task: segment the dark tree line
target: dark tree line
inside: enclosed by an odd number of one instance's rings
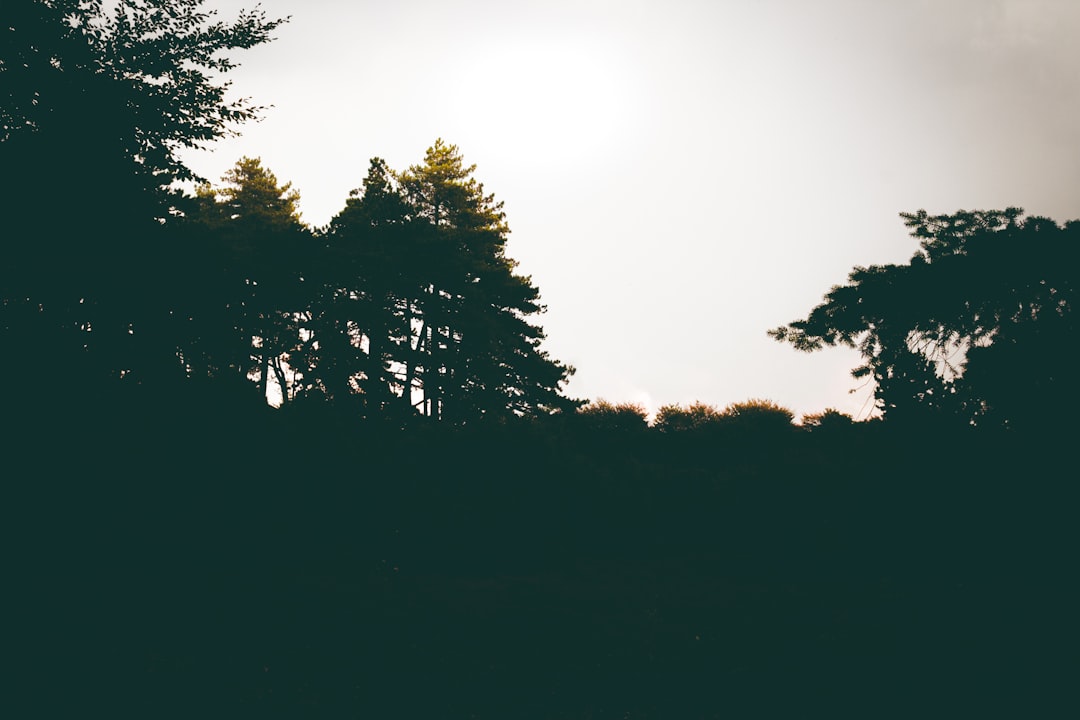
[[[98,0],[10,0],[0,24],[0,196],[5,257],[0,272],[0,371],[28,398],[151,387],[187,395],[197,384],[220,396],[245,393],[254,406],[276,396],[285,405],[330,404],[354,416],[408,418],[420,415],[461,424],[482,418],[545,415],[575,407],[560,391],[573,370],[542,352],[539,291],[505,254],[508,229],[501,204],[479,183],[455,146],[436,141],[419,164],[397,173],[376,157],[361,184],[327,228],[308,229],[297,214],[297,194],[256,160],[243,158],[216,189],[205,183],[194,197],[176,190],[176,181],[196,179],[176,151],[205,145],[257,115],[260,107],[227,98],[228,84],[213,79],[236,66],[229,53],[266,42],[283,21],[254,10],[223,23],[198,0],[105,3]],[[805,318],[772,331],[773,336],[806,351],[839,343],[860,349],[865,361],[853,374],[875,381],[879,410],[892,422],[1035,428],[1077,399],[1077,381],[1065,349],[1075,345],[1074,303],[1078,227],[1008,210],[932,216],[922,212],[903,216],[922,246],[907,265],[858,267]]]
[[[885,422],[858,422],[834,410],[802,418],[769,401],[662,408],[650,426],[641,407],[598,402],[579,408],[559,392],[571,369],[543,354],[537,289],[506,256],[507,218],[454,146],[436,141],[419,164],[396,173],[378,158],[328,227],[311,230],[298,215],[298,194],[255,159],[243,158],[220,182],[184,195],[173,181],[194,178],[175,152],[219,138],[258,110],[248,102],[231,103],[210,76],[230,69],[229,52],[266,42],[280,23],[255,12],[221,24],[195,0],[4,0],[0,6],[0,397],[5,419],[4,515],[7,686],[36,716],[63,717],[101,708],[111,717],[203,716],[528,718],[725,717],[743,693],[753,716],[778,694],[792,705],[776,717],[813,715],[813,694],[836,684],[829,713],[862,690],[875,709],[899,696],[863,686],[859,675],[900,678],[917,703],[931,696],[919,672],[945,678],[966,709],[978,702],[1000,712],[999,690],[1017,687],[1025,716],[1060,683],[1071,703],[1077,664],[1075,487],[1069,443],[1036,443],[1023,432],[1076,407],[1074,300],[1077,226],[1003,212],[905,216],[922,245],[910,264],[858,269],[805,318],[773,332],[803,350],[851,344],[864,354],[857,376],[875,379]],[[1010,432],[940,432],[973,424]],[[43,404],[49,411],[26,422],[17,412]],[[343,416],[387,419],[385,424],[336,422]],[[276,392],[286,410],[262,412]],[[542,422],[477,422],[523,416]]]
[[[0,285],[0,328],[7,347],[35,355],[33,364],[11,351],[4,353],[3,371],[25,378],[22,388],[31,394],[61,384],[75,391],[166,387],[177,393],[210,379],[219,391],[244,393],[251,379],[262,402],[274,389],[283,403],[323,401],[363,416],[425,416],[459,424],[485,418],[546,414],[576,406],[560,392],[571,371],[539,348],[544,332],[532,319],[543,310],[537,289],[504,253],[508,230],[501,204],[476,180],[455,146],[437,141],[421,164],[397,174],[375,159],[363,184],[328,228],[313,232],[298,218],[296,193],[255,160],[243,158],[216,189],[205,184],[194,197],[176,191],[175,181],[197,179],[175,153],[219,138],[260,110],[246,101],[230,102],[212,75],[233,68],[228,52],[266,42],[283,21],[248,11],[231,23],[220,22],[196,0],[116,3],[70,0],[16,0],[5,12],[0,67],[5,102],[0,116],[0,158],[6,254]]]
[[[224,188],[202,187],[180,226],[228,252],[225,287],[210,321],[224,323],[234,342],[219,343],[207,353],[185,353],[186,372],[210,375],[222,372],[254,377],[263,397],[272,384],[282,404],[329,403],[349,408],[366,417],[422,415],[459,424],[486,418],[544,415],[576,406],[559,392],[572,370],[548,357],[539,347],[544,332],[529,319],[542,311],[538,290],[504,253],[508,230],[501,205],[473,178],[474,166],[466,166],[456,146],[439,141],[427,151],[424,163],[394,174],[380,158],[372,160],[367,177],[327,228],[311,231],[301,222],[296,206],[298,195],[254,159],[243,158],[226,176]]]

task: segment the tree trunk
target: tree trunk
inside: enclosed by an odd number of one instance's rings
[[[279,355],[272,358],[271,366],[273,370],[281,391],[283,405],[291,400],[290,393],[290,389],[283,369],[281,365],[281,359]]]
[[[411,297],[406,299],[405,319],[406,339],[404,386],[403,391],[403,402],[408,414],[411,415],[413,410],[412,391],[416,369],[416,365],[413,361],[414,350],[412,344],[412,324],[413,318]],[[416,351],[419,351],[419,338]]]
[[[256,386],[264,402],[266,402],[268,379],[266,369],[266,358],[261,352],[253,353],[257,360],[257,368]]]

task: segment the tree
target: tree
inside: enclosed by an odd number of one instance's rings
[[[231,132],[237,124],[255,118],[261,109],[246,99],[226,100],[229,83],[213,83],[208,74],[223,74],[237,67],[228,52],[263,44],[286,19],[267,20],[264,11],[242,11],[233,24],[211,21],[216,11],[202,11],[203,0],[122,0],[107,4],[100,0],[13,0],[5,10],[6,40],[0,53],[0,69],[5,74],[5,102],[0,110],[0,142],[36,138],[46,142],[63,142],[66,150],[86,152],[103,145],[110,151],[119,151],[134,170],[153,179],[150,184],[161,189],[174,181],[194,178],[194,173],[176,156],[179,148],[201,146]],[[71,159],[57,153],[48,153],[58,162]]]
[[[515,263],[504,254],[508,231],[502,207],[473,177],[475,166],[465,166],[457,147],[438,140],[427,152],[423,163],[393,176],[380,159],[373,160],[363,191],[355,191],[343,212],[330,225],[326,244],[333,256],[350,258],[343,266],[352,268],[354,279],[336,278],[337,299],[353,304],[353,318],[368,350],[368,365],[358,379],[372,398],[375,385],[389,388],[399,404],[431,418],[462,424],[485,418],[543,414],[577,406],[561,394],[561,387],[573,371],[539,349],[545,333],[528,318],[544,311],[530,278],[514,274]]]
[[[720,421],[721,413],[713,406],[697,401],[685,408],[677,404],[670,404],[662,406],[657,413],[653,423],[654,428],[663,432],[673,432],[696,431],[715,425]]]
[[[486,416],[541,414],[575,406],[559,393],[572,371],[539,349],[545,333],[527,319],[544,311],[531,278],[513,273],[516,263],[504,254],[509,231],[502,205],[474,179],[475,165],[465,166],[457,147],[438,140],[426,152],[424,164],[410,167],[400,178],[423,259],[423,272],[431,281],[418,299],[422,325],[417,335],[417,349],[423,352],[423,406],[427,415],[459,422]]]
[[[313,279],[319,294],[311,310],[310,379],[308,390],[340,404],[358,396],[365,414],[385,414],[397,408],[411,412],[411,389],[405,392],[407,369],[413,361],[411,317],[413,304],[421,289],[420,268],[409,243],[409,211],[393,172],[381,158],[373,158],[362,187],[351,192],[345,207],[320,235],[321,249]]]
[[[795,416],[793,412],[769,399],[755,397],[740,403],[733,403],[725,408],[720,414],[720,418],[728,418],[736,422],[786,427],[791,424]]]
[[[734,428],[754,438],[769,439],[773,434],[787,432],[794,428],[792,424],[794,416],[792,411],[768,399],[753,398],[749,400],[730,404],[720,413],[719,418],[722,427]]]
[[[759,399],[751,399],[747,401],[729,404],[722,412],[715,407],[699,401],[693,403],[685,408],[677,404],[671,404],[661,407],[652,425],[655,429],[669,433],[711,431],[715,432],[737,428],[742,430],[767,433],[777,429],[788,429],[791,425],[793,415],[791,411],[769,400]]]
[[[313,243],[298,211],[299,193],[288,183],[281,185],[275,175],[256,158],[243,157],[224,175],[222,187],[200,186],[197,191],[197,201],[187,217],[192,222],[206,273],[202,296],[211,303],[201,307],[201,322],[191,345],[183,348],[182,354],[189,370],[208,375],[223,371],[238,372],[245,377],[253,374],[262,397],[267,397],[272,373],[284,403],[292,398],[294,383],[287,377],[305,342],[302,323],[309,304],[305,279],[305,264],[310,268]]]
[[[815,432],[833,432],[852,427],[854,423],[852,416],[833,408],[826,408],[823,412],[807,414],[803,416],[800,423],[802,427]]]
[[[1070,355],[1061,351],[1076,345],[1076,326],[1073,308],[1077,277],[1077,257],[1080,223],[1071,222],[1062,227],[1039,216],[1024,218],[1022,209],[1010,208],[1004,211],[959,212],[951,215],[930,216],[924,211],[901,215],[921,246],[907,265],[855,267],[846,285],[834,287],[808,317],[770,331],[771,336],[808,352],[830,345],[844,345],[859,349],[864,362],[852,372],[855,377],[873,377],[878,404],[887,420],[898,422],[956,422],[1033,428],[1056,416],[1058,407],[1072,407],[1077,397],[1077,382]]]
[[[576,416],[585,427],[606,432],[621,433],[635,433],[645,431],[648,427],[647,410],[639,403],[621,403],[615,404],[603,399],[599,399],[577,408]]]
[[[199,0],[120,0],[13,0],[4,3],[0,49],[0,169],[5,262],[0,273],[0,329],[10,347],[33,348],[38,385],[63,377],[76,386],[109,377],[140,381],[183,374],[173,339],[167,336],[173,277],[167,277],[176,250],[165,231],[174,197],[167,191],[173,181],[194,177],[177,155],[180,148],[200,146],[227,133],[260,110],[245,100],[226,100],[227,85],[211,78],[235,67],[229,52],[266,42],[281,20],[267,20],[261,11],[243,12],[234,23],[215,22]],[[26,376],[33,368],[5,359],[5,373]]]

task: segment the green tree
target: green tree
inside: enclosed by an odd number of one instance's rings
[[[235,67],[229,52],[266,42],[281,20],[267,20],[260,11],[242,13],[234,23],[217,22],[201,8],[203,0],[105,1],[99,0],[12,0],[5,2],[0,28],[0,200],[3,204],[5,261],[0,272],[0,329],[8,346],[27,348],[38,360],[28,364],[12,353],[2,361],[5,376],[36,377],[30,385],[43,386],[62,377],[71,388],[118,376],[140,382],[183,375],[169,317],[181,284],[169,272],[181,250],[169,242],[170,183],[193,176],[176,151],[213,141],[259,111],[246,100],[226,100],[227,85],[211,78]]]
[[[232,24],[213,20],[216,11],[202,10],[203,0],[121,0],[107,4],[102,0],[13,0],[5,3],[5,42],[0,50],[0,71],[4,73],[5,102],[0,110],[0,141],[41,139],[35,146],[58,142],[75,157],[102,147],[108,152],[117,152],[154,187],[163,188],[175,180],[195,177],[176,153],[180,148],[199,147],[228,133],[239,123],[255,118],[261,109],[246,99],[226,100],[229,82],[214,83],[209,76],[225,74],[237,66],[228,52],[263,44],[286,19],[268,20],[262,10],[242,11]],[[72,157],[54,152],[47,154],[57,161],[70,161]]]
[[[320,254],[313,279],[320,289],[312,311],[313,342],[309,343],[310,382],[307,391],[340,403],[358,395],[366,414],[391,413],[395,407],[407,406],[412,394],[404,390],[413,365],[411,317],[415,298],[421,293],[420,267],[410,245],[409,211],[394,175],[383,159],[373,158],[362,187],[351,192],[345,207],[321,234]]]
[[[528,319],[543,312],[538,290],[528,277],[514,273],[515,262],[504,254],[509,231],[501,205],[473,176],[475,166],[465,165],[457,147],[437,139],[422,162],[393,177],[381,161],[374,161],[363,191],[355,193],[343,213],[330,224],[330,247],[339,253],[351,253],[362,290],[355,294],[356,301],[367,300],[368,318],[360,327],[374,329],[367,342],[368,352],[378,355],[369,366],[405,408],[418,408],[421,415],[460,424],[484,418],[538,415],[578,405],[562,395],[562,386],[573,371],[540,349],[544,331]]]
[[[541,326],[529,323],[529,317],[543,313],[539,290],[528,277],[514,272],[517,263],[504,253],[510,231],[502,207],[473,176],[476,165],[465,165],[457,148],[437,139],[420,165],[411,166],[401,177],[412,218],[421,225],[417,235],[424,253],[423,271],[433,279],[426,295],[421,296],[422,327],[418,338],[424,354],[423,401],[428,416],[460,422],[487,416],[534,415],[577,406],[560,393],[572,370],[539,349],[545,335]]]
[[[313,241],[298,212],[299,193],[288,183],[281,185],[275,175],[256,158],[243,157],[223,177],[221,186],[202,185],[197,191],[195,207],[188,218],[200,236],[200,253],[211,272],[204,285],[204,296],[214,304],[202,307],[206,334],[197,336],[197,345],[184,350],[185,361],[201,374],[212,374],[226,370],[254,377],[262,397],[266,397],[274,378],[284,403],[291,399],[297,385],[290,376],[300,370],[295,361],[301,357],[307,333],[302,327],[310,305],[304,267],[312,264]]]
[[[767,437],[770,433],[785,432],[793,428],[792,422],[795,415],[791,410],[767,399],[754,398],[749,400],[730,404],[720,413],[719,418],[722,425],[740,430],[752,434]]]
[[[759,399],[751,399],[746,401],[730,404],[722,411],[711,405],[697,401],[686,407],[676,404],[665,405],[660,408],[653,423],[654,429],[670,433],[692,431],[718,430],[736,428],[751,431],[768,433],[772,430],[790,428],[794,416],[791,411],[769,400]]]
[[[615,404],[603,399],[598,399],[578,408],[576,416],[587,428],[604,431],[619,433],[631,433],[645,431],[648,426],[647,411],[641,404],[633,403],[619,403]]]
[[[831,345],[844,345],[859,349],[864,362],[852,372],[855,377],[870,377],[875,381],[878,404],[887,420],[925,423],[930,420],[1033,428],[1057,416],[1057,408],[1075,405],[1077,381],[1070,354],[1061,350],[1076,345],[1076,325],[1073,307],[1077,282],[1079,223],[1071,222],[1062,227],[1045,218],[1025,217],[1020,209],[1010,208],[1004,211],[959,212],[951,215],[901,214],[920,246],[908,264],[854,268],[846,285],[834,287],[806,318],[772,330],[769,335],[807,352]]]
[[[677,432],[697,430],[716,425],[720,421],[721,413],[715,407],[702,402],[697,401],[686,407],[676,404],[670,404],[662,406],[657,413],[653,423],[654,428],[663,432]]]
[[[800,423],[802,427],[812,431],[833,432],[849,428],[855,423],[851,415],[832,408],[826,408],[823,412],[807,414],[803,416]]]

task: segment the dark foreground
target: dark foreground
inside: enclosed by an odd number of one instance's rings
[[[859,427],[834,436],[803,433],[747,438],[612,433],[578,427],[492,428],[467,432],[342,427],[321,421],[221,414],[200,422],[148,413],[119,422],[86,412],[25,417],[7,438],[11,470],[4,481],[7,681],[28,716],[380,718],[639,718],[968,716],[989,711],[1050,717],[1072,715],[1079,660],[1075,469],[1061,439],[958,436]]]

